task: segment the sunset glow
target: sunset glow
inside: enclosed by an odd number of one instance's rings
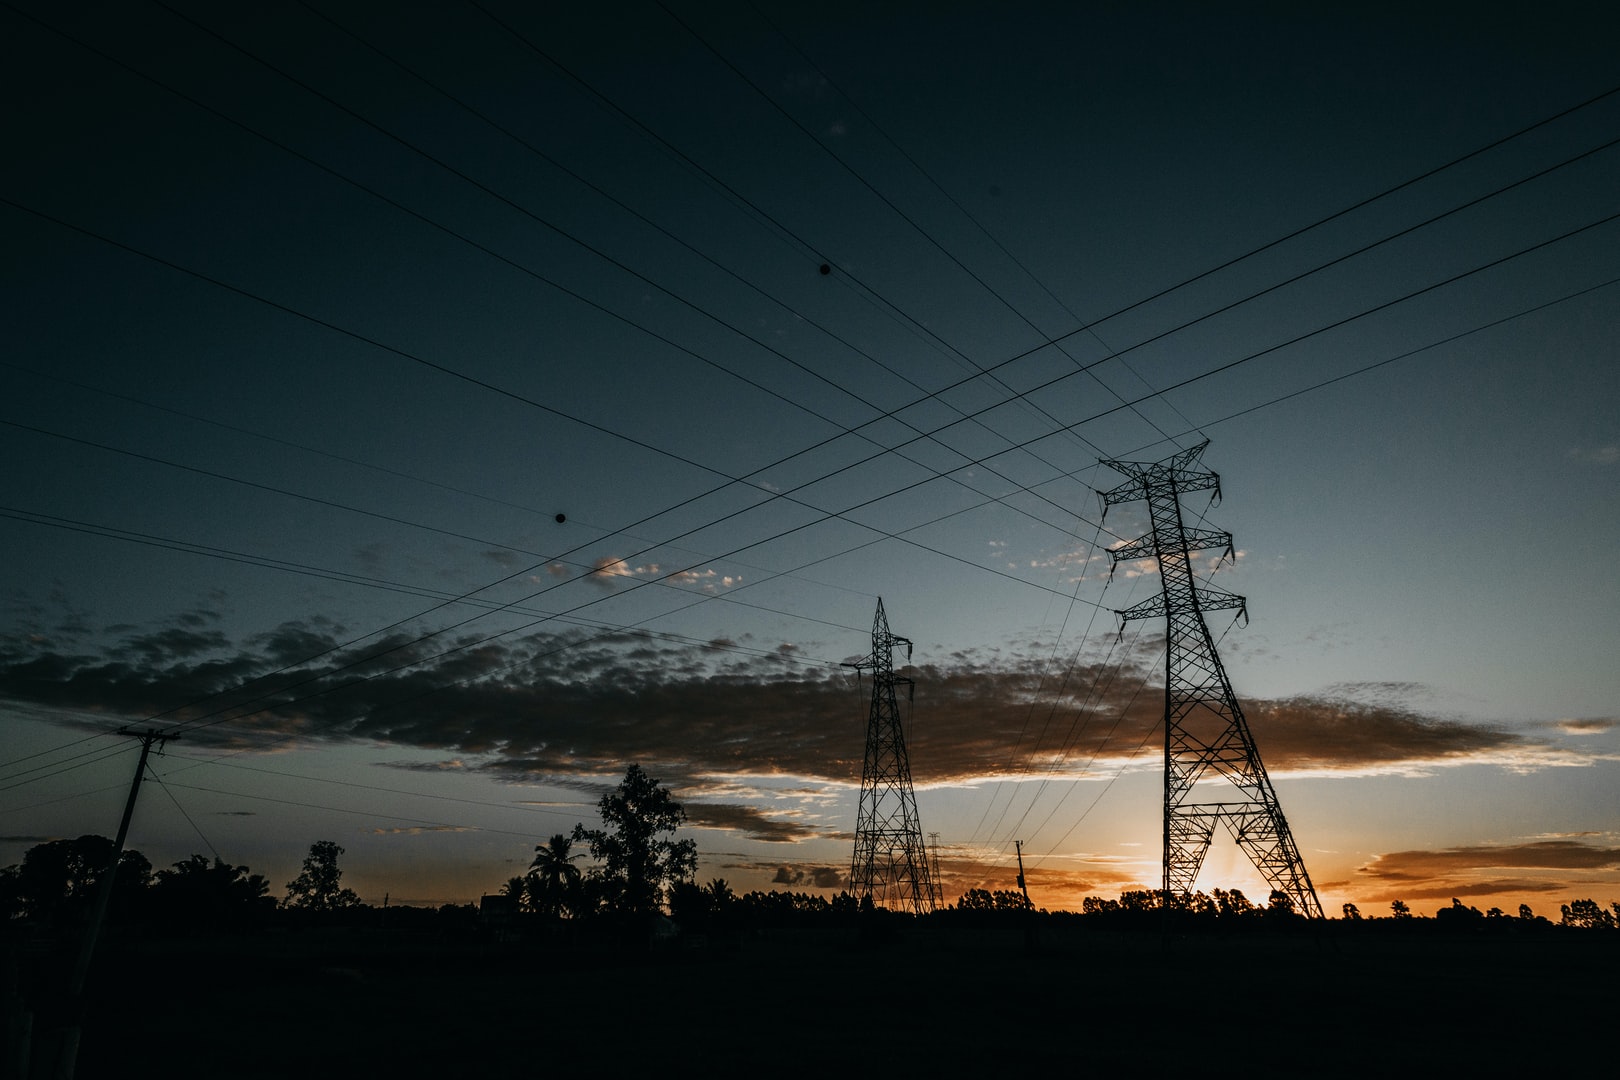
[[[1197,552],[1195,576],[1248,602],[1207,620],[1325,911],[1517,907],[1620,900],[1620,575],[1620,113],[1612,30],[1524,18],[968,3],[924,15],[887,6],[641,4],[607,15],[590,5],[109,5],[27,2],[3,15],[12,110],[3,222],[6,608],[0,627],[0,866],[47,839],[115,833],[139,745],[121,729],[168,731],[128,837],[158,867],[204,852],[287,883],[312,841],[342,844],[347,882],[371,905],[471,903],[526,870],[538,843],[594,818],[598,799],[637,763],[684,805],[702,882],[833,895],[849,874],[871,683],[846,664],[868,653],[875,605],[915,648],[894,659],[922,829],[936,838],[944,897],[1014,887],[1018,840],[1034,904],[1054,911],[1162,883],[1164,621],[1117,617],[1160,589],[1153,558],[1111,566],[1109,552],[1147,531],[1147,509],[1098,500],[1118,479],[1099,460],[1157,461],[1202,442],[1221,489],[1182,497],[1187,526],[1234,533],[1235,550]],[[1225,837],[1198,880],[1264,903],[1269,887]]]

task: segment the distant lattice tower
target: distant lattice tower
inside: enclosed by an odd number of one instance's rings
[[[1153,531],[1111,552],[1113,564],[1143,558],[1158,560],[1162,594],[1118,612],[1123,620],[1164,617],[1167,624],[1167,655],[1164,768],[1163,888],[1167,898],[1188,899],[1218,823],[1226,829],[1272,887],[1288,896],[1300,913],[1320,919],[1322,909],[1211,637],[1203,612],[1227,609],[1246,611],[1244,598],[1194,582],[1190,556],[1193,551],[1217,549],[1232,554],[1231,533],[1188,527],[1183,523],[1179,495],[1208,490],[1219,499],[1219,476],[1198,464],[1207,441],[1161,462],[1102,461],[1131,479],[1101,494],[1104,506],[1146,499]]]
[[[895,694],[896,682],[912,685],[911,680],[894,676],[891,650],[904,643],[909,661],[912,642],[891,633],[880,597],[873,625],[871,654],[846,666],[871,670],[873,685],[849,890],[858,900],[894,910],[908,910],[920,914],[934,910],[936,898],[916,805],[905,740]]]

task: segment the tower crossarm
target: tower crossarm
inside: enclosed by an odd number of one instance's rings
[[[1157,557],[1158,553],[1152,534],[1128,542],[1117,548],[1110,549],[1109,553],[1113,566],[1117,567],[1121,563],[1141,559]]]
[[[1246,598],[1240,595],[1230,593],[1220,589],[1208,586],[1196,586],[1194,590],[1199,608],[1203,612],[1222,610],[1238,610],[1246,614]]]
[[[1151,597],[1125,609],[1115,609],[1116,613],[1120,618],[1122,624],[1134,620],[1163,617],[1166,613],[1165,601],[1162,595]]]
[[[1246,597],[1207,586],[1195,586],[1197,605],[1201,611],[1238,610],[1246,616]],[[1139,619],[1163,617],[1167,615],[1166,600],[1162,594],[1142,601],[1128,608],[1114,610],[1123,623]]]
[[[1171,557],[1199,550],[1222,549],[1229,555],[1233,549],[1233,538],[1229,532],[1202,529],[1184,528],[1168,541],[1179,546],[1173,547],[1167,546],[1166,539],[1154,533],[1126,543],[1109,551],[1113,566],[1117,567],[1119,563],[1149,558]]]
[[[1220,479],[1218,473],[1194,465],[1208,445],[1207,440],[1162,462],[1142,462],[1108,459],[1101,460],[1101,464],[1124,474],[1130,479],[1105,492],[1099,492],[1105,509],[1111,505],[1148,498],[1151,488],[1168,488],[1179,494],[1212,489],[1217,502],[1220,496]]]
[[[1233,538],[1231,532],[1192,528],[1183,528],[1180,532],[1184,545],[1183,549],[1188,552],[1200,550],[1221,549],[1230,554],[1233,549]]]

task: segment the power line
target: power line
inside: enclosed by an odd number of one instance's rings
[[[1379,369],[1394,363],[1469,337],[1620,283],[1620,277],[1613,277],[1599,283],[1513,313],[1352,370],[1311,384],[1288,393],[1205,422],[1182,433],[1185,436],[1250,414]],[[1160,445],[1154,442],[1127,452],[1136,454]]]
[[[1050,289],[1030,268],[1011,251],[972,213],[957,199],[871,115],[795,42],[756,3],[749,3],[756,16],[769,25],[810,68],[856,110],[859,115],[923,178],[1048,297],[1076,322],[1085,322],[1071,306]],[[1138,410],[1133,410],[1141,420],[1173,442],[1173,437],[1165,433],[1154,421]],[[1092,338],[1108,352],[1114,351],[1099,335],[1092,325],[1085,328]],[[1150,385],[1128,362],[1121,360],[1122,365],[1144,385]],[[1117,397],[1122,396],[1095,375],[1092,380],[1104,390]],[[1079,362],[1065,350],[1061,350],[1074,364]],[[1190,424],[1186,419],[1177,409],[1177,415]]]
[[[1255,406],[1255,408],[1265,407],[1263,406]],[[1347,376],[1341,376],[1340,378],[1349,377]],[[1274,399],[1277,400],[1282,400],[1280,399]],[[1389,361],[1385,361],[1386,363]],[[1138,399],[1141,400],[1143,399]],[[1236,415],[1238,414],[1233,414]]]
[[[288,779],[293,779],[386,794],[398,795],[493,809],[566,816],[572,816],[572,811],[553,810],[549,807],[514,803],[505,803],[381,786],[281,770],[276,770],[213,758],[205,758],[195,755],[180,754],[171,756],[189,759],[202,766],[217,766]],[[584,809],[594,807],[595,803],[577,803],[577,808]]]
[[[987,460],[981,460],[983,461],[978,461],[978,465],[987,465]],[[936,434],[936,432],[928,432],[932,437],[932,434]],[[1069,426],[1068,429],[1073,429],[1071,428],[1075,426]],[[1025,445],[1024,449],[1027,449],[1027,445]],[[1025,487],[1025,491],[1027,491],[1027,487]],[[1143,398],[1139,398],[1140,401]]]
[[[1402,296],[1356,314],[1337,321],[1328,325],[1298,336],[1290,340],[1238,359],[1196,376],[1192,377],[1166,389],[1174,389],[1227,370],[1273,351],[1280,349],[1326,331],[1363,317],[1374,312],[1379,311],[1439,288],[1491,268],[1528,253],[1540,249],[1588,230],[1608,223],[1620,215],[1616,214],[1570,231],[1548,240],[1530,246],[1512,254],[1505,256],[1486,264],[1453,276],[1442,281],[1408,293]],[[806,525],[797,526],[785,532],[741,547],[732,552],[716,557],[722,559],[739,552],[780,537],[807,527],[815,521]],[[889,497],[896,493],[892,491],[875,498],[848,508],[837,513],[845,514],[876,501]],[[585,607],[589,607],[607,598],[599,597],[584,604],[580,605],[559,614],[571,614]],[[632,591],[639,588],[648,582],[642,581],[637,581],[624,591]],[[1115,410],[1109,410],[1076,423],[1084,423]],[[464,624],[466,620],[435,632],[440,633]],[[506,633],[516,632],[534,625],[530,623],[513,631],[507,631]],[[929,482],[934,478],[922,481],[908,487],[915,487],[923,483]],[[1045,435],[1038,436],[1037,439],[1049,437],[1050,432]],[[901,492],[910,488],[900,488]],[[681,536],[690,535],[690,533],[681,534]],[[723,521],[727,518],[722,518],[718,521]],[[678,536],[673,539],[679,539],[682,537]],[[684,569],[691,570],[692,566]],[[726,517],[737,516],[733,514]],[[539,592],[550,591],[546,589]],[[1164,393],[1165,389],[1158,392]],[[821,520],[827,520],[824,516]],[[524,599],[532,599],[532,596]],[[711,522],[710,525],[717,523]],[[737,511],[740,513],[745,511]],[[834,515],[826,515],[829,517]]]
[[[546,229],[598,257],[664,295],[715,323],[869,409],[873,408],[868,402],[754,335],[727,321],[690,299],[679,294],[547,219],[419,146],[352,109],[214,30],[175,10],[160,0],[151,1],[206,34],[260,64],[277,75],[381,135],[433,164]],[[495,256],[523,272],[697,360],[741,381],[848,434],[853,434],[876,446],[883,445],[861,432],[872,420],[855,427],[844,425],[738,371],[721,364],[708,356],[688,348],[632,319],[512,260]],[[492,255],[492,251],[420,214],[412,212],[412,216]],[[359,187],[401,209],[405,209],[402,205],[356,183]],[[324,167],[324,171],[353,184],[345,175]],[[884,416],[893,417],[913,430],[918,430],[893,412]],[[973,490],[957,477],[952,481]],[[913,460],[913,464],[927,468],[922,463]]]
[[[128,751],[127,745],[110,748],[100,748],[80,752],[60,762],[53,762],[12,773],[0,780],[0,792],[9,791],[45,779],[52,779],[73,771],[122,755]]]
[[[380,811],[332,806],[301,801],[173,782],[169,781],[174,787],[198,792],[328,812],[360,816],[405,823],[414,826],[457,831],[473,831],[534,839],[535,833],[483,826],[474,826],[458,823],[416,818]]]

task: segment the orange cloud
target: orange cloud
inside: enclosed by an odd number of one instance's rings
[[[1372,887],[1384,899],[1441,898],[1525,893],[1530,894],[1569,893],[1607,883],[1611,887],[1620,887],[1620,877],[1613,877],[1620,869],[1620,848],[1604,847],[1570,839],[1551,839],[1512,844],[1467,846],[1436,850],[1412,850],[1380,854],[1371,863],[1358,868],[1351,886]]]

